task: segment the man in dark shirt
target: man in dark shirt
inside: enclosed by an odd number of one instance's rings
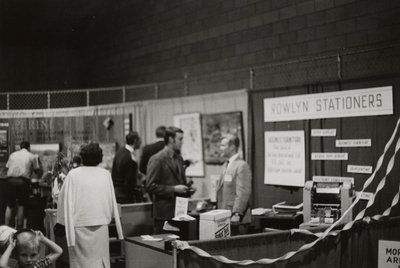
[[[175,200],[176,196],[187,197],[194,193],[194,189],[190,187],[190,183],[186,179],[184,168],[184,162],[180,154],[180,152],[183,142],[183,132],[181,129],[174,127],[167,127],[164,139],[166,146],[159,152],[150,158],[147,169],[146,182],[147,191],[153,196],[153,212],[155,232],[156,234],[163,233],[163,226],[164,222],[173,218],[175,209]]]
[[[112,172],[112,176],[117,202],[122,204],[127,203],[133,203],[141,197],[135,196],[135,189],[137,184],[138,174],[138,166],[137,161],[136,150],[140,147],[141,139],[137,131],[131,131],[126,136],[126,145],[117,152],[115,156],[113,161]]]
[[[151,157],[152,156],[163,149],[165,146],[164,138],[166,130],[166,126],[161,126],[157,127],[155,132],[157,140],[153,143],[146,145],[142,148],[142,154],[140,162],[140,168],[139,166],[140,171],[144,174],[146,175],[148,162]]]

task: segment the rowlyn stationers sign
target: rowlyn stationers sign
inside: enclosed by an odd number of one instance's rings
[[[392,86],[381,87],[362,89],[312,94],[290,96],[284,97],[268,98],[264,99],[264,122],[270,122],[313,119],[350,117],[363,116],[382,115],[393,114],[393,99]]]

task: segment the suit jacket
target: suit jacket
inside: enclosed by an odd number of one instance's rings
[[[250,205],[251,187],[252,177],[249,165],[245,161],[241,159],[235,159],[229,166],[226,170],[224,174],[221,174],[220,180],[217,189],[217,207],[220,209],[227,209],[233,212],[237,212],[243,215],[241,223],[247,223],[251,222],[251,212]]]
[[[139,170],[144,174],[146,175],[148,162],[151,157],[152,156],[161,150],[165,147],[165,142],[163,141],[158,141],[156,142],[151,144],[145,145],[142,149],[142,154],[140,162]]]
[[[115,190],[116,196],[118,201],[122,199],[129,198],[133,199],[133,194],[137,181],[138,167],[137,162],[133,160],[130,151],[124,147],[119,150],[116,154],[113,161],[112,172],[112,178]],[[121,203],[126,203],[125,201]]]
[[[186,184],[186,180],[183,165],[183,160],[179,155],[177,160],[173,160],[174,154],[167,146],[159,152],[151,157],[148,164],[146,178],[146,186],[149,193],[153,195],[153,215],[155,219],[162,220],[168,220],[174,217],[175,203],[175,197],[177,196],[174,191],[174,185]],[[173,162],[177,161],[178,165]]]

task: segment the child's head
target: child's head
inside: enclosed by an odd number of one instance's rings
[[[35,232],[29,229],[23,229],[16,232],[14,236],[16,243],[14,251],[17,259],[21,267],[32,267],[36,262],[39,258],[40,244],[37,236]]]

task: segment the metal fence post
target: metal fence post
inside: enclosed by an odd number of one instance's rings
[[[250,76],[250,79],[249,84],[250,90],[254,89],[254,72],[253,68],[250,68],[249,72]]]

